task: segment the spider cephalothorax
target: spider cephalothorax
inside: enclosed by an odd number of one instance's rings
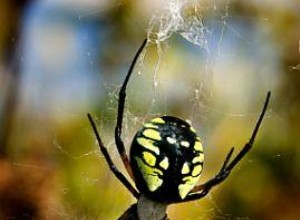
[[[136,134],[133,141],[130,152],[130,160],[137,187],[140,191],[154,200],[168,203],[183,200],[194,187],[198,180],[202,171],[204,156],[201,141],[197,135],[195,129],[189,125],[186,121],[172,116],[165,116],[155,118],[144,124],[142,128]]]
[[[144,124],[134,137],[130,152],[130,162],[129,160],[121,137],[122,133],[122,125],[126,94],[126,88],[135,64],[147,41],[145,40],[134,57],[128,72],[119,93],[117,120],[115,130],[115,141],[118,152],[129,175],[135,182],[136,187],[140,192],[136,190],[122,173],[117,169],[101,139],[92,116],[87,114],[94,131],[101,150],[111,170],[114,174],[132,194],[140,201],[148,198],[152,201],[162,204],[178,203],[196,200],[202,198],[207,195],[212,188],[226,179],[232,170],[237,164],[247,153],[251,149],[269,103],[271,93],[268,92],[262,111],[255,126],[250,139],[236,156],[232,158],[234,148],[232,148],[227,155],[219,172],[213,178],[202,184],[195,186],[202,172],[204,156],[201,141],[194,130],[189,123],[176,117],[168,116],[157,117]],[[128,210],[136,210],[134,208]]]

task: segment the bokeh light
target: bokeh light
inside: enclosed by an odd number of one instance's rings
[[[128,151],[134,135],[143,122],[157,115],[173,115],[190,120],[204,141],[205,159],[204,170],[200,182],[207,180],[219,170],[227,153],[233,145],[238,150],[248,141],[267,92],[272,91],[271,102],[253,149],[234,171],[227,181],[217,187],[205,199],[184,204],[171,205],[167,210],[171,220],[194,219],[256,219],[295,220],[300,218],[299,204],[300,198],[298,187],[300,183],[300,98],[300,49],[300,4],[297,0],[249,1],[179,0],[133,1],[77,0],[59,1],[53,0],[27,1],[3,0],[0,10],[0,77],[0,219],[117,219],[135,200],[117,180],[109,170],[96,144],[94,135],[86,117],[87,111],[95,116],[103,140],[119,169],[126,173],[114,143],[114,128],[116,119],[118,90],[125,76],[135,52],[146,36],[151,38],[140,59],[128,88],[128,100],[125,111],[123,138]]]

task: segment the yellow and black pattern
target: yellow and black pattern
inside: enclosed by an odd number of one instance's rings
[[[136,182],[137,188],[146,195],[158,201],[167,202],[177,202],[183,200],[194,187],[198,180],[202,171],[204,158],[203,150],[201,140],[197,135],[195,130],[190,124],[183,120],[172,116],[164,116],[155,118],[145,124],[137,133],[134,139],[131,147],[130,156],[131,163]]]

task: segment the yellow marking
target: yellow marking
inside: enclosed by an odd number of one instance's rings
[[[171,137],[167,137],[166,139],[168,143],[173,144],[177,143],[176,142],[176,139]]]
[[[191,121],[188,119],[184,120],[191,126]]]
[[[203,169],[202,165],[199,165],[195,166],[192,172],[192,176],[196,176],[200,174],[202,171],[202,167]]]
[[[147,123],[143,125],[145,128],[157,128],[159,127],[151,123]]]
[[[196,141],[194,147],[195,150],[198,151],[203,151],[203,149],[202,145],[200,141]]]
[[[162,171],[156,168],[151,167],[144,163],[142,159],[138,157],[134,157],[137,162],[138,168],[142,175],[148,187],[149,191],[153,192],[154,191],[156,190],[162,185],[163,181],[163,180],[159,178],[158,174],[162,175],[163,174]]]
[[[182,199],[184,199],[191,190],[193,189],[199,178],[199,176],[195,177],[189,176],[183,178],[183,181],[185,181],[185,183],[179,185],[178,187],[178,191],[181,198]]]
[[[180,145],[181,143],[181,146],[183,146],[187,148],[191,145],[190,144],[188,141],[181,141]]]
[[[196,133],[196,130],[191,126],[190,125],[190,130],[195,133]]]
[[[196,140],[197,140],[201,142],[200,136],[199,138],[197,135]]]
[[[169,166],[169,161],[167,157],[163,157],[165,158],[159,163],[159,166],[163,168],[165,170],[167,170]]]
[[[162,118],[158,117],[153,119],[152,118],[151,122],[160,124],[164,124],[165,122]]]
[[[190,170],[189,166],[187,162],[185,162],[182,168],[181,173],[183,174],[187,174],[191,171]]]
[[[154,142],[153,140],[145,139],[147,138],[139,137],[141,138],[137,138],[137,142],[142,146],[147,149],[154,152],[158,155],[160,154],[160,151],[158,147],[153,144]]]
[[[187,183],[192,184],[196,184],[199,178],[200,177],[198,177],[187,176],[183,178],[183,182],[184,181]]]
[[[160,140],[162,139],[159,132],[153,129],[147,129],[143,131],[143,135],[149,138],[156,140]]]
[[[185,184],[181,184],[178,186],[179,194],[182,200],[186,197],[189,192],[194,188],[194,185]]]
[[[143,152],[143,157],[146,163],[151,166],[155,166],[156,161],[156,157],[152,154],[148,152]]]
[[[194,164],[198,162],[203,163],[204,159],[204,154],[200,154],[200,155],[193,158],[192,163]]]

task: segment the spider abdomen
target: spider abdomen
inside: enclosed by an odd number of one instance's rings
[[[165,116],[152,119],[150,122],[144,124],[134,137],[130,152],[130,159],[136,185],[140,192],[154,200],[168,203],[177,202],[183,200],[194,187],[199,178],[202,171],[204,158],[202,144],[194,129],[185,120],[170,116]]]

